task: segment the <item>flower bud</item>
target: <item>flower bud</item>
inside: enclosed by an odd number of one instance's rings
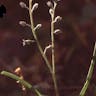
[[[19,24],[24,27],[27,25],[25,21],[19,21]]]
[[[49,11],[50,15],[53,15],[54,11],[53,13],[53,9],[50,8]]]
[[[57,16],[54,21],[55,22],[59,22],[62,18],[63,17]]]
[[[32,12],[38,8],[38,3],[35,3],[32,8],[31,12]]]
[[[34,28],[34,32],[35,31],[41,28],[42,26],[42,24],[36,24],[38,25]]]
[[[25,3],[24,2],[20,2],[19,4],[21,7],[22,8],[26,8],[27,7]]]
[[[47,4],[48,7],[53,8],[53,5],[51,1],[48,1]]]
[[[54,32],[54,34],[60,33],[62,31],[60,29],[56,29]]]

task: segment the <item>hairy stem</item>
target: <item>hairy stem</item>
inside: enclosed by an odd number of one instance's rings
[[[80,96],[85,96],[85,94],[87,90],[91,80],[94,68],[96,61],[96,41],[95,44],[93,53],[93,57],[91,61],[91,62],[88,73],[86,79],[86,80],[82,89],[79,95]]]

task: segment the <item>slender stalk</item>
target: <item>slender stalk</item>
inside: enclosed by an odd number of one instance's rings
[[[80,96],[85,96],[87,90],[91,80],[94,68],[96,61],[96,41],[95,44],[93,53],[93,57],[91,61],[91,62],[88,73],[86,79],[86,80],[82,89],[79,95]]]
[[[56,70],[55,65],[55,50],[54,46],[55,48],[54,43],[55,43],[54,40],[54,30],[55,32],[54,27],[54,23],[55,11],[57,3],[55,1],[54,3],[53,14],[51,14],[51,36],[52,50],[52,77],[54,85],[55,91],[56,96],[59,96],[58,87],[57,86],[56,73],[55,68]]]
[[[33,35],[38,47],[41,54],[45,61],[47,66],[49,69],[50,73],[52,73],[52,69],[50,64],[45,54],[44,53],[42,48],[36,35],[36,33],[34,29],[34,26],[33,15],[31,11],[32,7],[32,0],[29,0],[29,12],[31,25],[31,28]]]

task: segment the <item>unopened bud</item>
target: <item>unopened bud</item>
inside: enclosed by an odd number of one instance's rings
[[[54,32],[54,34],[60,33],[62,31],[60,29],[56,29]]]
[[[58,22],[61,21],[62,17],[58,16],[57,16],[54,21],[54,22]]]
[[[35,31],[41,28],[42,26],[42,24],[36,24],[38,25],[34,28],[34,32]]]
[[[24,27],[26,26],[26,22],[24,21],[19,21],[19,24]]]
[[[32,8],[31,12],[32,12],[38,8],[38,3],[35,3]]]
[[[53,8],[53,5],[51,1],[48,1],[47,4],[48,7]]]
[[[53,15],[54,11],[53,13],[53,9],[50,8],[49,11],[50,15]]]

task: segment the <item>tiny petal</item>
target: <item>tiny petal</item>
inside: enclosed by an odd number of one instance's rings
[[[35,3],[32,8],[31,12],[32,12],[37,9],[39,4],[37,3]]]
[[[25,21],[19,21],[19,24],[24,27],[26,26],[30,27],[31,25],[26,23]]]
[[[48,7],[53,8],[53,5],[51,1],[48,1],[47,4]]]

